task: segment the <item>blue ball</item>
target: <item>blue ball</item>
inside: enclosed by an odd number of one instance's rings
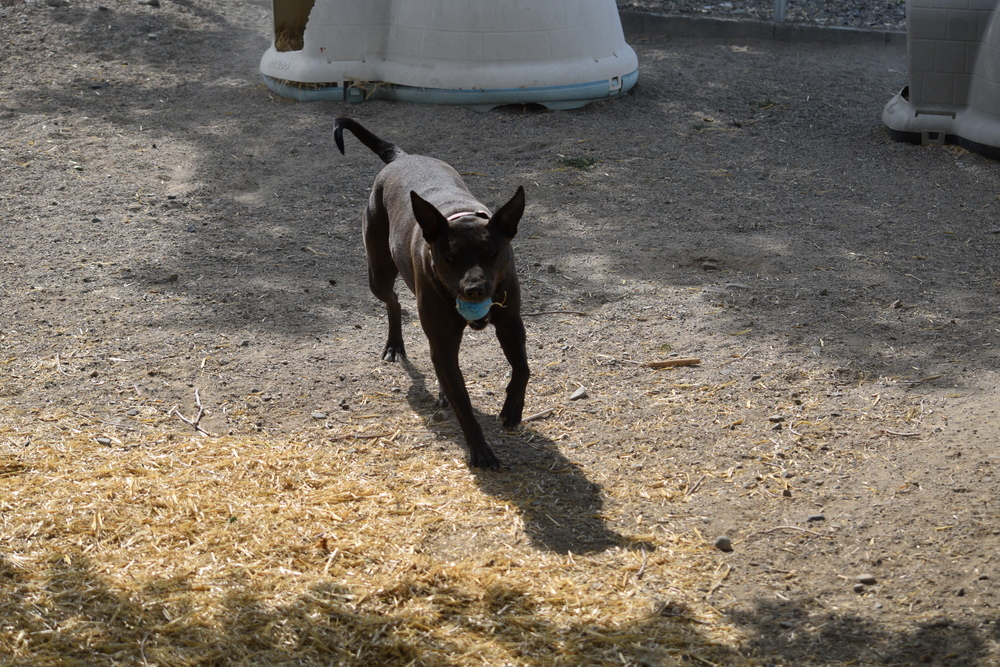
[[[480,302],[470,302],[459,299],[456,299],[456,306],[459,313],[468,321],[473,322],[484,318],[488,313],[492,305],[491,298]]]

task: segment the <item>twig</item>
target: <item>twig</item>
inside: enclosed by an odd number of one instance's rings
[[[643,560],[642,564],[640,568],[636,574],[636,579],[638,580],[642,578],[645,572],[647,565],[647,553],[644,547],[640,550],[642,550]]]
[[[184,417],[175,406],[171,411],[174,414],[182,421],[191,426],[200,434],[210,437],[214,437],[212,434],[200,426],[200,422],[205,412],[201,402],[198,390],[196,388],[195,393],[195,404],[198,409],[198,413],[194,420],[190,420]]]
[[[612,356],[601,354],[595,355],[621,363],[628,363],[649,368],[663,368],[679,366],[689,366],[701,364],[701,359],[692,357],[680,357],[658,361],[638,361],[630,359],[620,359]]]
[[[549,408],[533,414],[522,418],[522,423],[536,420],[543,419],[552,415],[554,411],[554,408]]]
[[[751,347],[745,352],[737,358],[728,360],[720,363],[720,366],[728,365],[736,362],[745,358],[755,349]]]
[[[149,665],[145,652],[144,648],[146,643],[149,638],[151,631],[145,634],[139,643],[140,656],[142,660],[142,665]]]
[[[386,437],[393,435],[393,432],[379,432],[381,433],[367,434],[345,434],[331,437],[330,440],[335,441],[353,439],[376,439]]]
[[[887,429],[883,431],[888,435],[891,435],[903,437],[917,437],[921,435],[919,432],[900,432]]]
[[[650,368],[663,368],[681,366],[689,366],[698,365],[702,362],[700,358],[690,357],[679,357],[677,358],[658,361],[643,362],[639,362],[642,366]]]
[[[707,594],[705,598],[710,597],[713,593],[719,589],[728,577],[732,570],[732,568],[727,562],[725,565],[725,571],[720,575],[718,579],[710,589]]]
[[[561,311],[543,311],[528,313],[523,313],[522,316],[528,317],[546,315],[573,314],[572,315],[586,316],[588,313],[580,311],[575,311],[563,310]]]
[[[823,538],[832,539],[832,536],[795,526],[787,525],[783,525],[768,529],[753,532],[747,538],[760,534],[766,534],[782,530],[789,530],[802,532]]]
[[[705,480],[707,475],[702,475],[700,479],[687,491],[688,495],[692,495],[699,489],[701,484]]]

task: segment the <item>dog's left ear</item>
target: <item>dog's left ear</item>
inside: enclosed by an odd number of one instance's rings
[[[428,243],[432,243],[444,233],[448,230],[448,220],[433,205],[418,195],[414,190],[410,192],[412,208],[415,218],[421,228],[424,238]]]
[[[488,224],[500,230],[508,239],[512,239],[516,234],[519,221],[523,215],[525,207],[525,195],[523,186],[519,186],[514,196],[493,215]]]

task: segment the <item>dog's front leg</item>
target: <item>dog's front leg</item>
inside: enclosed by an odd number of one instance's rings
[[[459,350],[464,324],[453,326],[442,326],[443,322],[439,322],[428,335],[432,362],[444,395],[451,407],[462,429],[469,455],[469,465],[474,468],[497,470],[502,466],[486,441],[481,428],[475,417],[464,379],[459,366]]]
[[[499,415],[504,428],[513,428],[521,422],[525,400],[526,389],[530,375],[526,351],[526,336],[522,318],[516,313],[515,315],[494,317],[497,338],[505,355],[511,366],[511,378],[506,389],[506,399]]]

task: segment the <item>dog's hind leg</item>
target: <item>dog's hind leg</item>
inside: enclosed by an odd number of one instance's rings
[[[407,358],[402,334],[401,315],[401,307],[394,287],[399,271],[393,260],[389,246],[388,225],[384,215],[373,214],[369,208],[364,214],[363,235],[368,265],[369,286],[372,293],[385,304],[388,322],[388,334],[387,341],[381,355],[384,360],[392,362]]]

